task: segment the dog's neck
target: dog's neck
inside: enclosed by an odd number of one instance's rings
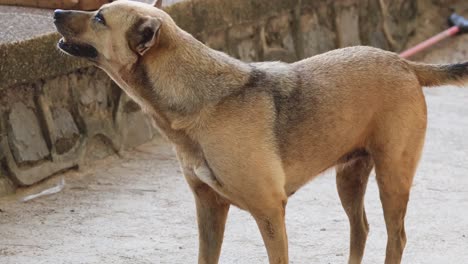
[[[149,78],[159,98],[159,104],[162,109],[177,113],[181,115],[187,114],[191,114],[198,111],[205,106],[215,104],[224,98],[230,95],[240,89],[248,82],[251,69],[249,65],[236,59],[230,57],[223,53],[211,49],[200,42],[187,33],[179,29],[176,33],[177,35],[172,37],[175,44],[171,47],[151,50],[149,56],[144,56],[148,59],[144,63]]]
[[[106,70],[125,92],[141,106],[143,110],[151,115],[162,133],[166,135],[172,142],[188,140],[181,134],[186,134],[188,127],[194,126],[203,114],[225,98],[242,90],[250,82],[252,66],[206,46],[181,29],[176,28],[176,32],[171,32],[171,46],[166,46],[163,42],[161,47],[156,47],[147,51],[144,57],[139,58],[130,70],[125,67],[119,70]],[[161,36],[166,39],[170,36]]]

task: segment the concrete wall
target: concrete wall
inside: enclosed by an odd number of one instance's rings
[[[49,34],[24,41],[0,44],[0,194],[11,192],[17,186],[31,185],[53,174],[88,163],[125,148],[133,147],[149,140],[156,134],[147,117],[142,114],[136,104],[128,99],[104,73],[83,61],[60,55],[55,48],[58,34]],[[430,17],[435,22],[425,27],[426,34],[431,34],[445,27],[444,21],[452,1],[358,0],[258,0],[254,1],[208,0],[199,0],[179,3],[166,8],[180,26],[208,45],[246,61],[279,60],[290,62],[336,48],[354,45],[370,45],[396,51],[403,49],[408,42],[415,42],[424,37],[414,29]],[[439,16],[433,17],[435,11]]]

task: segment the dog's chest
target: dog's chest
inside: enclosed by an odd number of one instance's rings
[[[180,162],[186,176],[187,177],[200,181],[204,183],[221,194],[224,194],[223,187],[223,183],[218,179],[206,160],[201,150],[193,145],[188,146],[186,145],[176,145],[176,150],[179,161]]]

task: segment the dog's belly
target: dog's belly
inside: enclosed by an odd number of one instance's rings
[[[311,164],[313,162],[297,161],[284,167],[286,178],[285,188],[285,192],[289,197],[293,194],[299,189],[313,179],[321,174],[328,169],[333,167],[336,163],[331,161],[319,165]]]
[[[372,111],[364,111],[356,113],[347,114],[335,109],[335,113],[320,111],[319,113],[322,117],[320,121],[312,116],[308,118],[285,133],[285,137],[281,146],[283,167],[286,178],[285,190],[288,195],[294,192],[316,176],[342,162],[347,155],[359,149],[367,149],[369,135],[373,132],[369,128],[372,121]]]
[[[322,164],[322,166],[314,166],[314,162],[297,162],[293,164],[295,165],[285,167],[286,180],[285,191],[289,197],[309,181],[322,174],[329,169],[331,169],[337,166],[351,164],[361,158],[367,157],[369,154],[366,149],[362,148],[358,148],[351,151],[336,159],[337,158],[330,159]]]

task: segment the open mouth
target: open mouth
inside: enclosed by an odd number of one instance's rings
[[[97,50],[92,46],[88,44],[79,43],[65,40],[63,37],[58,43],[58,47],[65,52],[70,55],[79,57],[88,58],[93,59],[91,58],[95,58],[99,55],[98,54]]]

